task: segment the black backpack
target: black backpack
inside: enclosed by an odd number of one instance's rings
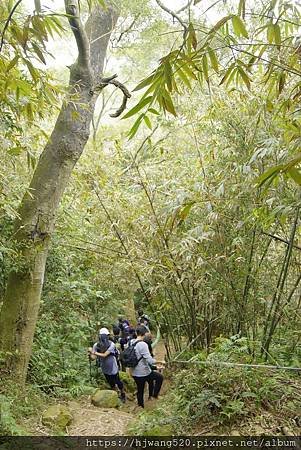
[[[98,342],[96,349],[97,352],[101,353],[105,353],[105,351],[109,348],[106,346],[102,345],[99,343]],[[116,360],[118,368],[120,368],[120,364],[119,357],[120,355],[118,350],[115,346],[114,353],[111,354],[116,358]],[[101,367],[101,357],[97,356],[96,361],[96,365],[97,367]]]
[[[119,335],[121,330],[120,329],[119,325],[115,324],[113,326],[113,332],[114,336],[118,336]]]
[[[139,341],[136,342],[132,344],[129,344],[127,348],[123,351],[122,356],[122,362],[125,367],[132,368],[136,367],[141,359],[143,358],[141,356],[138,360],[135,350],[135,347],[136,345]]]

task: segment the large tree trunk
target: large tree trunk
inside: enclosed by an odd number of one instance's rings
[[[78,16],[77,2],[73,0],[65,0],[66,12],[73,17],[69,21],[78,45],[78,59],[70,69],[69,96],[60,112],[50,139],[41,155],[28,190],[24,196],[19,209],[19,217],[15,224],[14,235],[16,245],[20,252],[20,263],[9,276],[0,317],[0,349],[4,355],[5,364],[2,368],[2,374],[8,374],[15,380],[23,384],[26,378],[27,371],[38,314],[46,262],[50,239],[54,228],[57,210],[73,169],[82,153],[90,133],[90,125],[99,90],[96,89],[100,82],[105,57],[111,31],[117,21],[117,13],[111,8],[93,10],[84,29]]]

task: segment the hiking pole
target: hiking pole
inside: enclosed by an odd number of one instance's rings
[[[89,361],[89,368],[90,382],[92,385],[92,370],[91,355],[89,351],[88,355]]]
[[[92,385],[92,366],[91,357],[91,353],[93,346],[93,339],[91,333],[90,335],[90,342],[91,346],[88,351],[89,365],[90,385],[91,383]],[[91,322],[88,316],[87,321],[90,329],[90,333],[92,328]]]

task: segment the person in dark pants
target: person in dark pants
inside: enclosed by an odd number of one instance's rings
[[[158,368],[154,365],[151,365],[151,369],[152,371],[150,375],[149,376],[148,382],[149,388],[149,400],[153,399],[154,398],[158,398],[158,394],[159,394],[163,381],[163,375],[156,370]],[[153,350],[152,345],[152,337],[151,335],[148,331],[144,337],[144,342],[146,342],[148,346],[149,351],[152,357],[154,358]]]
[[[152,400],[153,398],[157,399],[161,389],[163,382],[163,375],[154,369],[149,376],[148,382],[149,386],[149,400]]]
[[[116,356],[116,348],[114,343],[109,340],[109,332],[106,328],[102,328],[99,332],[99,342],[95,343],[92,349],[89,350],[93,359],[97,358],[97,361],[100,369],[103,373],[112,390],[117,386],[120,392],[120,398],[124,403],[126,398],[123,384],[119,377],[119,373],[117,361]]]
[[[149,350],[148,345],[144,340],[145,335],[147,332],[147,328],[144,325],[138,326],[136,330],[137,338],[133,343],[136,343],[135,348],[136,355],[139,362],[132,370],[132,375],[136,383],[137,389],[137,398],[138,406],[144,408],[144,389],[147,382],[149,383],[149,389],[150,397],[158,397],[161,387],[163,379],[163,376],[161,382],[154,383],[156,378],[156,382],[159,379],[155,376],[157,375],[153,375],[151,367],[155,364],[155,360],[151,355]]]

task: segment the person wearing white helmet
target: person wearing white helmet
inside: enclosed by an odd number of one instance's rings
[[[99,341],[95,343],[91,349],[89,349],[92,359],[97,359],[97,365],[104,375],[107,381],[112,389],[116,389],[116,385],[120,391],[120,399],[124,402],[126,398],[123,384],[119,377],[119,371],[117,361],[118,352],[114,343],[109,340],[110,331],[106,328],[101,328],[99,331]]]
[[[139,316],[138,322],[138,326],[140,325],[144,325],[146,328],[148,333],[149,331],[150,333],[150,319],[148,315],[144,314],[142,314],[140,318]]]

